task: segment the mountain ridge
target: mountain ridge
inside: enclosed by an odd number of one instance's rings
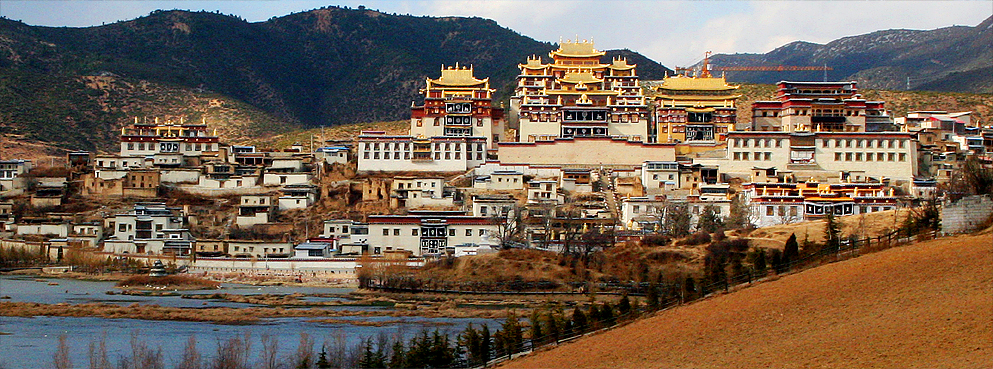
[[[834,68],[826,73],[828,80],[858,80],[863,87],[879,89],[907,89],[908,83],[912,90],[939,90],[956,92],[993,93],[993,75],[977,72],[993,66],[993,15],[976,26],[953,26],[928,30],[890,29],[844,37],[822,44],[803,41],[790,42],[767,53],[731,54],[718,54],[711,57],[712,64],[719,66],[795,65],[804,66],[826,66]],[[774,83],[780,80],[823,80],[824,71],[782,73],[764,72],[727,72],[728,79],[736,82],[753,83]]]
[[[130,109],[110,96],[116,92],[87,89],[81,79],[87,76],[110,75],[129,85],[146,84],[189,90],[197,94],[226,96],[233,104],[244,103],[268,115],[264,124],[249,123],[243,126],[278,130],[374,121],[392,121],[409,117],[409,104],[420,99],[419,92],[425,78],[436,78],[442,65],[474,65],[476,76],[489,78],[499,100],[506,101],[518,72],[517,65],[531,55],[546,56],[556,45],[531,39],[490,20],[476,17],[423,17],[391,15],[372,10],[329,7],[253,22],[217,13],[174,10],[153,12],[143,17],[101,26],[79,28],[30,26],[11,20],[0,20],[0,67],[5,67],[7,74],[0,74],[0,98],[18,97],[22,100],[43,102],[33,110],[47,120],[24,125],[17,108],[11,107],[7,126],[38,139],[65,142],[67,146],[85,149],[113,148],[112,133],[134,115],[145,115],[163,110],[149,106]],[[607,56],[624,55],[639,65],[643,78],[659,79],[671,70],[631,50],[610,50]],[[50,127],[67,115],[90,114],[72,120],[83,121],[91,136],[76,139]],[[12,88],[16,80],[39,79],[47,80],[27,90]],[[47,100],[68,100],[80,108],[75,110]]]

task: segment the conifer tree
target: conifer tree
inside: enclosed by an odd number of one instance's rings
[[[603,306],[600,313],[603,321],[606,327],[610,327],[616,324],[616,316],[613,308],[608,302],[604,302]]]
[[[626,315],[631,312],[631,304],[627,293],[624,293],[618,304],[618,310],[621,315]]]
[[[480,339],[481,341],[480,348],[482,364],[486,364],[491,358],[491,335],[488,326],[484,324],[481,331],[481,335]]]
[[[577,333],[585,332],[588,328],[588,320],[586,315],[580,307],[576,306],[573,311],[572,318],[573,326]]]
[[[793,233],[788,239],[785,244],[784,249],[782,255],[782,263],[788,265],[792,262],[798,259],[799,253],[799,245],[795,233]]]
[[[326,350],[325,349],[322,345],[320,354],[316,363],[316,367],[319,369],[329,369],[332,367],[331,366],[327,358]]]
[[[841,236],[841,227],[834,214],[833,210],[827,212],[825,219],[825,244],[828,251],[837,252],[840,246]]]
[[[542,329],[542,323],[541,314],[536,311],[532,314],[530,320],[530,336],[533,343],[537,344],[541,344],[540,341],[544,339],[544,333]]]
[[[659,285],[653,282],[649,285],[648,290],[646,296],[646,303],[649,311],[653,311],[658,310],[660,306]]]
[[[391,368],[404,368],[406,364],[405,361],[405,357],[406,353],[402,339],[403,338],[397,337],[392,347],[392,351],[388,367]]]

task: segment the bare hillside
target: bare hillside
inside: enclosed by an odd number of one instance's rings
[[[510,362],[506,366],[526,368],[816,368],[942,368],[993,368],[993,236],[987,234],[948,238],[892,249],[846,261],[823,266],[749,288],[664,312],[621,328],[582,339]]]

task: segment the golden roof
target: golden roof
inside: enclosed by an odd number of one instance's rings
[[[434,84],[444,86],[474,86],[486,83],[488,83],[488,78],[481,80],[474,77],[472,67],[467,68],[456,65],[455,67],[442,68],[441,73],[441,77],[437,79],[428,79],[428,85]]]
[[[526,64],[519,64],[519,68],[536,69],[542,69],[546,67],[537,56],[533,56],[528,58]]]
[[[594,48],[594,42],[585,40],[581,41],[566,41],[560,42],[558,50],[553,51],[548,55],[552,56],[559,55],[557,56],[576,57],[599,57],[605,55],[605,53]]]
[[[736,90],[741,86],[728,85],[724,77],[696,77],[677,76],[664,78],[662,85],[658,87],[659,92],[666,90],[698,90],[705,91]]]
[[[611,69],[618,70],[628,70],[632,69],[637,66],[633,64],[628,64],[626,59],[618,57],[618,58],[612,60],[612,64],[608,67]]]
[[[592,71],[583,71],[581,72],[570,72],[566,73],[563,77],[558,80],[569,83],[600,83],[604,81],[593,75]]]

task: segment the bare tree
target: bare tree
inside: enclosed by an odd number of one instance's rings
[[[56,350],[53,356],[53,365],[55,369],[70,369],[73,367],[71,361],[69,351],[66,334],[61,334],[58,339],[58,345]]]
[[[331,336],[331,342],[328,348],[328,355],[331,366],[337,368],[341,368],[346,367],[347,361],[347,357],[349,350],[345,333],[339,330],[335,330]]]
[[[210,367],[213,369],[246,369],[250,368],[249,362],[250,344],[250,332],[246,332],[244,338],[236,336],[226,340],[219,340],[213,363]]]
[[[580,210],[572,206],[567,206],[562,208],[561,215],[552,219],[558,223],[562,242],[562,246],[561,253],[569,255],[576,253],[584,233],[582,215]]]
[[[111,369],[112,366],[108,356],[106,344],[106,333],[104,333],[98,342],[90,341],[88,349],[89,369]]]
[[[507,248],[513,244],[522,242],[524,224],[522,210],[520,206],[515,204],[506,212],[494,213],[490,220],[497,228],[496,233],[494,236],[500,243],[501,248]]]
[[[147,346],[145,342],[141,340],[139,331],[133,331],[130,340],[131,351],[130,356],[122,357],[118,363],[118,367],[124,369],[164,369],[164,358],[161,349],[153,349]]]
[[[280,367],[277,355],[278,351],[278,340],[270,335],[268,334],[262,334],[260,338],[262,347],[261,357],[260,358],[261,362],[260,365],[262,369],[276,369]]]
[[[201,357],[197,347],[196,336],[190,336],[188,339],[184,349],[183,355],[180,362],[177,366],[177,369],[199,369],[203,368]]]
[[[301,368],[310,368],[315,363],[314,340],[307,332],[301,332],[299,344],[296,351],[290,361],[294,367]]]

